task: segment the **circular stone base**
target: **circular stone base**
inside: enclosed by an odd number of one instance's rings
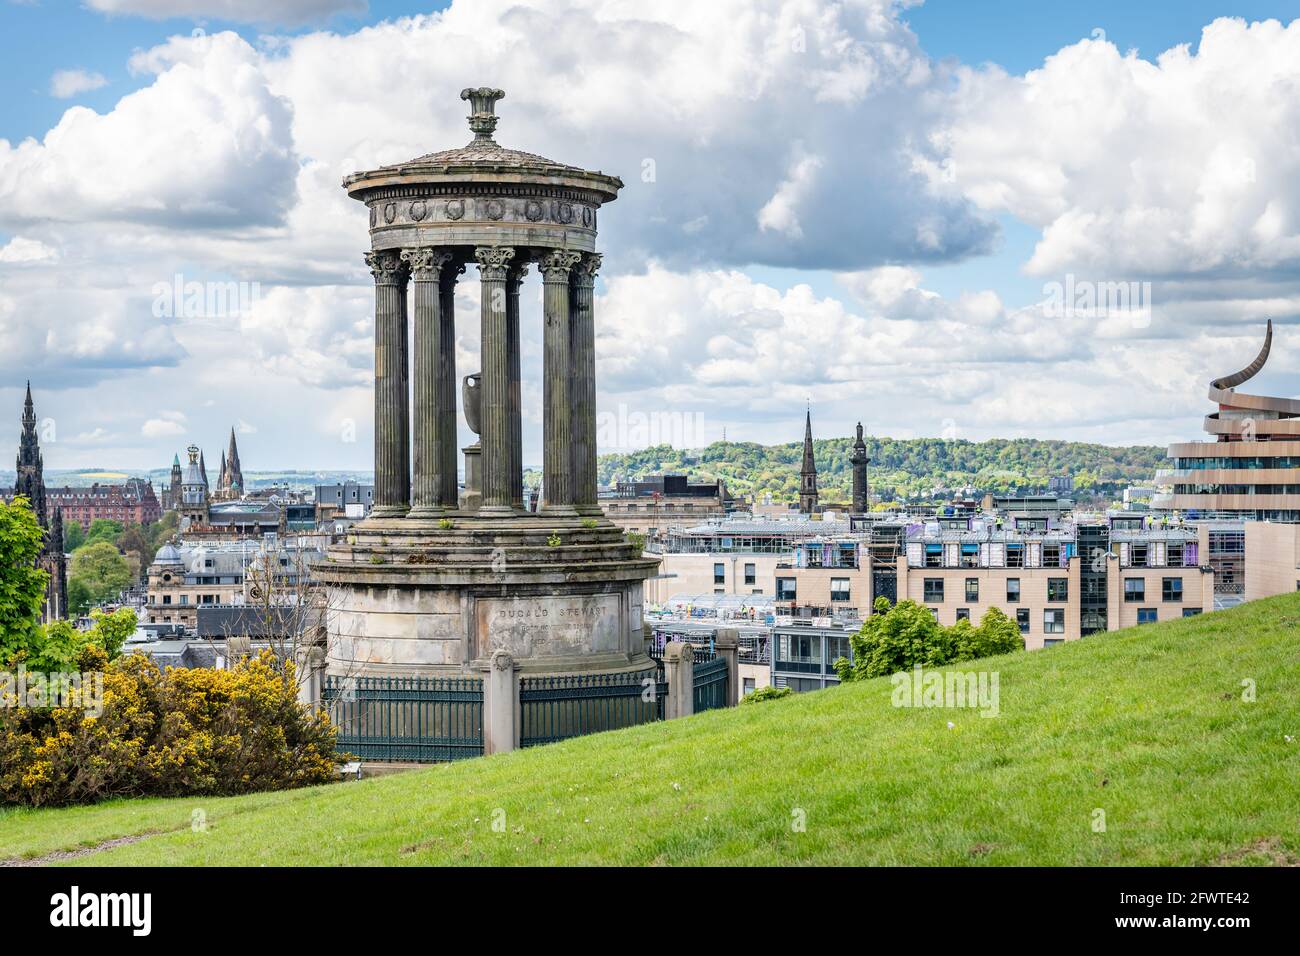
[[[522,514],[507,518],[478,518],[471,514],[451,514],[441,518],[373,518],[361,523],[313,569],[328,593],[328,672],[341,676],[426,675],[472,672],[497,649],[510,651],[522,673],[584,673],[646,668],[642,631],[643,580],[657,573],[658,559],[646,559],[608,519]]]

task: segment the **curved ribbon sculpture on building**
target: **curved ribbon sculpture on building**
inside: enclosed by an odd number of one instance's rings
[[[1209,434],[1231,436],[1247,440],[1272,436],[1287,438],[1300,435],[1300,409],[1300,401],[1278,397],[1254,395],[1236,392],[1236,387],[1253,378],[1263,367],[1269,355],[1272,341],[1272,323],[1269,319],[1265,339],[1259,354],[1249,365],[1236,373],[1213,380],[1210,384],[1208,395],[1211,400],[1219,405],[1219,412],[1208,414],[1205,419],[1205,429]],[[1235,413],[1224,416],[1225,412]]]

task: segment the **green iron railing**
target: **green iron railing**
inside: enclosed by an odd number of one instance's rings
[[[620,728],[664,719],[664,704],[668,690],[662,669],[632,673],[525,677],[520,680],[521,747],[534,746],[592,733]]]
[[[693,677],[694,713],[727,706],[728,674],[728,666],[725,658],[713,655],[701,663],[695,663]]]
[[[483,754],[483,682],[476,678],[325,677],[321,703],[339,729],[336,748],[365,760],[403,762],[445,762]]]

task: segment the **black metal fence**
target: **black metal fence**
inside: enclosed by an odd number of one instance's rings
[[[592,733],[620,728],[664,719],[664,704],[668,690],[663,671],[656,669],[631,673],[524,677],[520,681],[520,747],[528,747]]]
[[[338,730],[337,749],[367,761],[435,763],[478,756],[483,753],[484,694],[482,680],[472,677],[324,677],[322,703]],[[521,677],[519,691],[520,747],[527,747],[664,719],[668,687],[662,666],[628,673]],[[705,648],[696,647],[692,694],[695,713],[727,705],[727,661]]]
[[[325,677],[321,701],[339,731],[336,748],[368,761],[420,762],[444,762],[483,754],[483,682],[476,678]]]
[[[693,683],[694,713],[727,706],[728,676],[728,668],[726,659],[715,655],[709,655],[703,663],[697,662],[694,666]]]

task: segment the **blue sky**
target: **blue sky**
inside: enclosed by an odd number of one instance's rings
[[[299,34],[320,29],[349,31],[387,19],[445,9],[447,2],[408,3],[397,0],[369,0],[363,13],[347,11],[295,25],[249,25],[215,17],[171,17],[163,19],[101,14],[74,0],[0,0],[4,30],[0,32],[0,58],[5,64],[6,89],[11,93],[0,106],[0,136],[11,139],[42,136],[58,119],[66,105],[48,95],[50,76],[57,70],[78,67],[101,73],[111,83],[77,102],[93,109],[106,110],[122,95],[143,83],[128,73],[125,60],[131,50],[156,45],[172,35],[198,29],[235,30],[251,40],[269,29],[278,34]],[[1084,4],[1058,0],[929,0],[900,14],[919,36],[926,53],[936,58],[952,57],[969,64],[991,62],[1019,74],[1042,65],[1043,58],[1099,29],[1122,49],[1135,49],[1146,59],[1180,43],[1197,44],[1202,26],[1217,16],[1291,20],[1300,14],[1300,0],[1242,0],[1227,4],[1213,0],[1179,0],[1175,2],[1094,0]]]
[[[465,137],[458,86],[489,81],[510,87],[501,107],[503,143],[620,173],[629,186],[602,219],[608,257],[602,280],[601,411],[693,414],[708,422],[694,444],[727,436],[773,443],[798,439],[803,398],[811,397],[820,434],[848,434],[857,419],[875,434],[1056,437],[1149,444],[1196,437],[1209,366],[1250,354],[1265,314],[1280,324],[1272,387],[1291,394],[1289,327],[1300,317],[1300,200],[1287,130],[1299,119],[1285,89],[1300,89],[1299,2],[965,2],[934,0],[867,17],[868,0],[833,6],[810,0],[629,5],[615,0],[460,1],[445,19],[398,30],[390,21],[448,6],[347,0],[0,0],[0,399],[17,408],[20,380],[32,376],[43,410],[60,424],[52,466],[156,467],[189,441],[214,446],[236,424],[250,468],[369,466],[367,278],[357,263],[365,218],[335,191],[342,172],[456,144]],[[1153,322],[1053,321],[1031,311],[1064,275],[1155,283]],[[262,300],[252,316],[151,317],[150,288],[174,275],[258,283]],[[602,23],[602,47],[564,58],[540,37],[565,14]],[[475,290],[464,288],[461,372],[476,363]],[[782,50],[792,29],[808,29],[811,62]],[[1124,411],[1106,403],[1139,375],[1146,381]],[[536,329],[525,328],[525,360],[538,375]],[[658,160],[659,179],[647,185],[635,175],[647,156]],[[1248,23],[1214,26],[1212,50],[1202,51],[1203,32],[1222,16]],[[1157,64],[1158,55],[1183,43],[1189,54]],[[397,97],[382,79],[390,68],[402,79]],[[341,57],[358,80],[339,87]]]

